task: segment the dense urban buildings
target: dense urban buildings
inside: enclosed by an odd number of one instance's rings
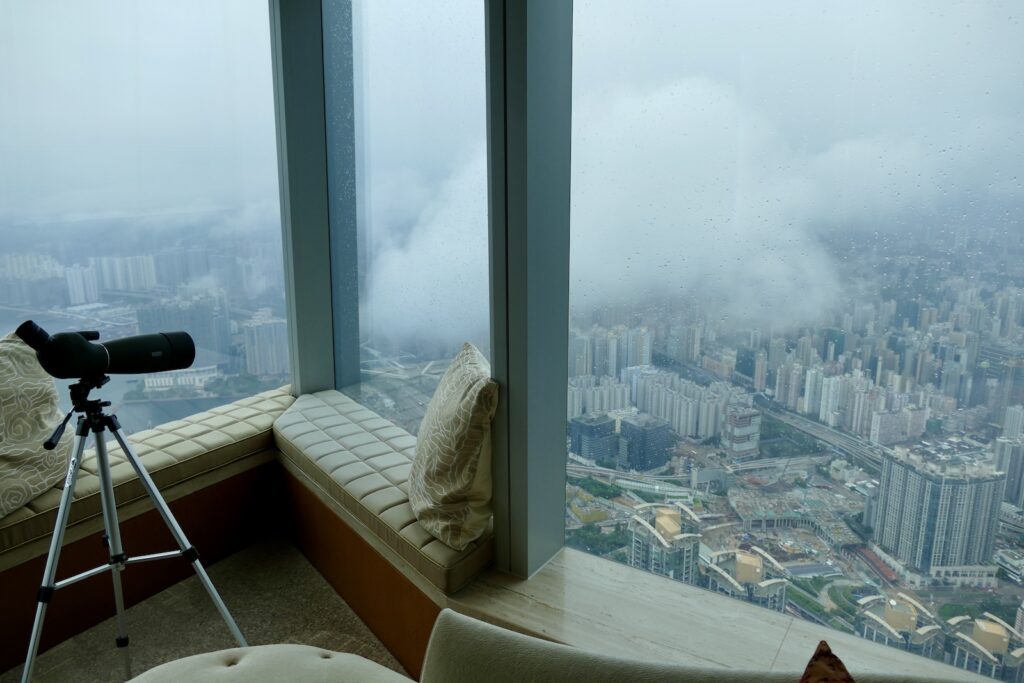
[[[898,593],[891,598],[881,594],[863,597],[857,601],[861,617],[860,634],[865,638],[884,645],[913,652],[927,657],[942,656],[944,644],[944,632],[940,620],[918,601],[903,593]]]
[[[287,322],[282,318],[274,317],[270,309],[262,309],[243,324],[246,354],[246,370],[253,376],[282,376],[288,372],[288,353]]]
[[[1024,438],[1019,437],[999,437],[994,440],[994,464],[996,469],[1006,474],[1006,484],[1004,494],[1004,500],[1018,508],[1024,507]]]
[[[648,415],[638,414],[622,418],[620,422],[620,453],[626,455],[624,459],[630,469],[643,471],[664,465],[668,458],[671,441],[670,429],[667,421]]]
[[[639,508],[631,520],[629,526],[632,537],[629,563],[633,567],[656,573],[681,582],[696,584],[701,580],[698,572],[700,535],[694,531],[695,526],[692,511],[682,506],[676,507],[647,506]]]
[[[732,460],[736,461],[746,458],[756,458],[759,454],[759,445],[761,429],[761,412],[741,405],[731,405],[727,407],[722,430],[721,445],[726,453]]]
[[[870,524],[875,530],[874,539],[882,548],[900,561],[907,571],[938,577],[970,575],[970,568],[992,564],[996,532],[1005,486],[1005,474],[984,461],[984,455],[976,452],[948,452],[935,448],[922,447],[912,450],[902,449],[883,455],[877,506]]]
[[[688,302],[648,308],[642,315],[622,308],[580,313],[573,325],[567,408],[568,479],[566,516],[568,544],[596,535],[606,557],[701,588],[795,614],[875,641],[1002,680],[1024,676],[1016,618],[1024,570],[1024,291],[994,272],[984,232],[959,238],[978,249],[969,257],[950,263],[911,240],[889,244],[889,253],[866,252],[846,263],[850,277],[878,282],[875,291],[898,294],[851,297],[841,309],[823,315],[819,326],[725,323]],[[1024,270],[1001,261],[999,266],[1024,283]],[[1011,250],[1024,254],[1024,240],[1013,238]]]
[[[786,606],[786,592],[788,584],[784,569],[763,551],[755,552],[740,550],[726,550],[713,554],[711,561],[701,565],[709,589],[714,592],[721,593],[734,598],[749,601],[777,611],[784,611]]]
[[[580,455],[584,458],[598,462],[614,462],[618,456],[618,441],[615,420],[605,414],[596,414],[588,416],[575,417],[570,420],[570,452]]]
[[[284,318],[283,271],[279,233],[275,230],[219,227],[226,215],[198,213],[188,218],[178,217],[175,227],[135,227],[113,219],[111,225],[99,224],[68,228],[76,249],[63,248],[58,227],[43,241],[20,229],[5,233],[6,249],[0,256],[0,321],[11,331],[24,319],[34,319],[51,332],[96,329],[105,341],[131,335],[178,330],[188,331],[198,351],[192,369],[141,377],[120,376],[103,389],[104,397],[112,400],[125,423],[138,430],[207,409],[230,399],[286,384],[289,376],[287,324]],[[116,232],[120,240],[103,239]]]

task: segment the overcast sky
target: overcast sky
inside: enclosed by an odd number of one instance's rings
[[[816,323],[843,286],[818,236],[837,230],[872,234],[925,226],[940,240],[947,230],[982,223],[1019,231],[1024,140],[1024,33],[1018,2],[738,2],[576,0],[574,20],[572,291],[574,307],[691,294],[712,297],[721,316]],[[0,219],[31,220],[58,215],[147,212],[236,205],[276,212],[276,167],[266,6],[257,0],[204,2],[50,2],[0,1]],[[451,340],[486,337],[487,313],[483,3],[477,0],[423,2],[379,0],[358,3],[357,40],[364,88],[362,106],[370,271],[366,327]]]
[[[574,301],[594,303],[629,292],[662,293],[696,288],[719,300],[722,314],[757,319],[781,318],[799,322],[817,322],[841,286],[833,258],[825,254],[816,236],[830,230],[861,231],[868,242],[876,232],[954,225],[960,216],[988,221],[998,214],[992,207],[1019,209],[1024,91],[1024,36],[1014,3],[892,2],[827,3],[807,2],[736,2],[577,2],[574,28],[573,265]],[[584,264],[600,262],[602,253],[632,255],[602,275]]]
[[[652,2],[575,0],[571,279],[573,307],[582,310],[609,302],[651,303],[674,295],[714,302],[711,313],[745,322],[820,323],[843,289],[836,257],[825,251],[820,237],[835,231],[856,232],[865,244],[890,232],[926,228],[931,239],[944,240],[951,230],[992,224],[1020,232],[1022,150],[1024,146],[1024,32],[1016,3],[970,2]],[[411,35],[394,3],[378,3],[367,16],[373,43],[367,54],[370,139],[393,150],[395,163],[373,165],[377,187],[410,187],[423,203],[404,204],[403,191],[375,197],[375,217],[381,235],[412,235],[409,249],[384,250],[371,290],[388,327],[420,327],[427,310],[432,329],[463,330],[462,322],[486,320],[485,212],[483,175],[483,83],[479,3],[469,1],[440,20],[417,16]],[[433,83],[437,99],[406,100],[396,82]],[[462,277],[446,286],[436,270],[453,257]],[[430,159],[431,171],[415,175],[399,159],[416,160],[419,154]],[[454,105],[460,112],[456,139],[444,121]],[[477,158],[459,162],[475,137]],[[444,160],[454,160],[458,167],[439,177]],[[451,38],[440,54],[437,33]],[[427,136],[413,118],[430,122]],[[461,45],[461,58],[446,49]]]
[[[35,222],[55,218],[135,215],[227,209],[252,204],[277,204],[277,176],[267,8],[258,0],[173,1],[139,0],[0,0],[0,219]]]

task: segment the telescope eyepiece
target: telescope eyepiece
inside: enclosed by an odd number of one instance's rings
[[[15,333],[24,343],[37,352],[43,348],[51,341],[52,337],[44,330],[31,320],[23,322],[16,330]]]

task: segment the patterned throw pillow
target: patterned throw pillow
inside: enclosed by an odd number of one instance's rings
[[[39,365],[34,351],[12,334],[0,339],[0,518],[23,506],[34,498],[58,484],[64,477],[74,429],[67,429],[57,448],[51,451],[45,450],[42,445],[62,418],[58,408],[58,397],[53,380]]]
[[[432,535],[454,549],[461,550],[484,533],[491,515],[490,425],[497,406],[498,385],[490,376],[489,363],[472,344],[466,343],[446,371],[428,406],[418,432],[416,453],[409,478],[409,498],[417,519]]]

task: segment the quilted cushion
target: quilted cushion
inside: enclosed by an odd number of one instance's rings
[[[447,369],[429,403],[418,433],[416,455],[410,475],[410,502],[418,520],[432,535],[456,550],[461,550],[483,533],[491,517],[490,505],[492,490],[490,452],[490,425],[497,406],[498,385],[491,377],[489,363],[474,345],[466,343]]]
[[[408,479],[416,446],[416,437],[337,391],[329,390],[301,396],[274,424],[274,436],[286,467],[301,474],[300,480],[308,486],[317,488],[353,517],[364,533],[373,534],[430,582],[448,594],[457,590],[491,562],[493,550],[492,534],[488,532],[462,550],[456,551],[433,537],[416,519],[408,499]]]
[[[295,400],[285,388],[259,394],[147,430],[127,435],[129,440],[160,490],[257,453],[273,449],[272,422]],[[52,533],[63,482],[0,520],[0,556],[14,548],[48,536]],[[100,516],[99,483],[94,450],[88,449],[83,457],[68,526]],[[120,506],[145,496],[145,492],[119,446],[110,439],[108,446],[111,473],[117,502]],[[131,425],[125,425],[126,433]]]

